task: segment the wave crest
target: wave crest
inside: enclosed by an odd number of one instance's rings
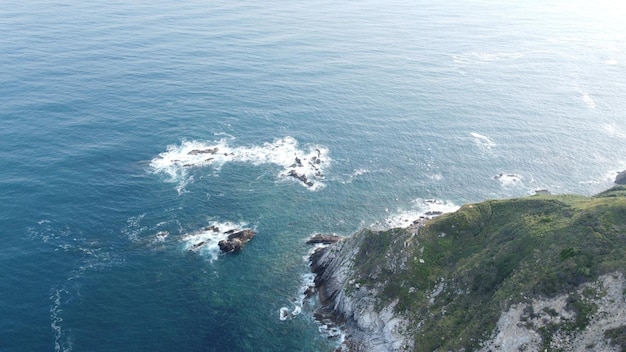
[[[257,146],[231,147],[226,139],[222,139],[216,143],[197,141],[184,141],[179,145],[169,145],[166,152],[161,153],[150,161],[150,166],[153,172],[164,174],[169,177],[168,181],[178,183],[179,194],[183,192],[186,185],[194,180],[188,175],[191,168],[211,166],[218,171],[225,164],[231,162],[250,163],[254,165],[273,164],[283,168],[276,176],[284,180],[289,179],[298,181],[302,185],[311,190],[318,190],[324,187],[324,172],[330,165],[331,161],[328,148],[318,145],[311,145],[305,150],[299,148],[297,140],[288,136]]]

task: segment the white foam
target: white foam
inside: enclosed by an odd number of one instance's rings
[[[292,307],[281,307],[279,311],[279,319],[282,321],[292,319],[301,314],[304,301],[307,297],[307,291],[314,287],[314,283],[315,275],[312,273],[306,273],[301,276],[301,285],[299,289],[298,293],[296,297],[292,302]]]
[[[496,143],[489,137],[475,132],[471,132],[470,135],[474,138],[474,142],[479,148],[487,150],[491,150],[491,148],[495,147]]]
[[[494,179],[498,180],[503,188],[511,188],[523,186],[523,182],[522,181],[523,177],[521,175],[513,174],[512,173],[508,174],[501,173],[501,174],[494,176]]]
[[[604,174],[595,179],[583,180],[579,181],[579,184],[613,184],[619,172],[618,170],[626,170],[626,162],[621,161],[616,163],[615,168],[605,172]]]
[[[379,222],[372,224],[371,226],[376,229],[401,228],[406,228],[414,224],[414,222],[420,219],[428,219],[447,213],[456,211],[459,207],[451,202],[429,199],[418,198],[413,201],[410,209],[399,209],[388,217],[381,223]]]
[[[234,231],[240,230],[246,228],[246,224],[244,223],[237,224],[230,222],[213,222],[208,226],[196,231],[185,234],[181,237],[181,241],[184,243],[183,248],[189,251],[196,252],[208,257],[211,262],[218,258],[220,252],[219,245],[219,241],[228,239],[228,235]]]
[[[428,175],[429,178],[434,181],[439,181],[443,180],[444,176],[443,175],[439,173],[434,173],[436,174],[432,174]]]
[[[324,186],[324,171],[329,167],[331,160],[328,156],[329,152],[327,148],[319,145],[311,145],[305,150],[299,148],[297,140],[288,136],[260,146],[242,147],[231,147],[225,138],[217,142],[184,141],[179,145],[169,145],[166,152],[161,153],[150,162],[150,166],[153,172],[168,175],[168,181],[177,183],[179,192],[183,192],[186,185],[194,180],[189,175],[189,168],[212,166],[217,172],[226,163],[232,162],[251,163],[255,165],[272,164],[282,167],[276,176],[280,179],[287,180],[294,180],[311,190],[318,190]]]
[[[67,294],[68,292],[64,289],[55,290],[51,295],[50,298],[52,302],[50,309],[50,317],[51,321],[50,325],[54,333],[54,352],[68,352],[72,351],[72,341],[70,337],[66,337],[64,342],[63,339],[65,334],[63,329],[61,325],[63,321],[62,314],[62,307],[61,309],[62,301],[61,296],[63,293]]]
[[[605,64],[610,65],[617,65],[618,63],[618,61],[614,59],[609,59],[605,61]]]
[[[608,135],[624,139],[626,139],[626,133],[618,126],[614,123],[606,123],[602,125],[602,128]]]
[[[464,66],[470,65],[490,63],[505,60],[514,60],[522,58],[524,55],[519,52],[485,52],[471,51],[462,54],[453,56],[453,61],[457,64]]]
[[[353,174],[348,175],[348,176],[347,180],[343,181],[340,181],[344,184],[348,184],[352,183],[353,180],[358,177],[371,172],[370,170],[364,169],[358,168],[360,169],[356,169],[351,173]]]
[[[591,95],[585,93],[582,98],[584,102],[589,109],[594,109],[596,108],[596,104],[595,101]]]
[[[148,228],[144,226],[141,226],[141,221],[146,215],[145,213],[136,217],[130,217],[127,222],[126,226],[122,229],[122,233],[126,235],[128,239],[132,242],[140,242],[140,234],[147,230]]]
[[[153,242],[156,243],[162,243],[166,241],[169,236],[169,232],[167,231],[159,231],[159,232],[155,234]]]

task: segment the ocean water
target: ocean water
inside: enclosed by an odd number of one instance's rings
[[[0,6],[0,351],[330,351],[338,342],[323,335],[313,318],[314,302],[303,302],[301,292],[308,279],[305,239],[317,232],[348,236],[361,228],[401,226],[429,209],[451,210],[467,202],[532,194],[537,189],[590,195],[609,188],[617,171],[626,167],[626,6],[616,1],[355,1],[209,2],[127,1],[90,2],[6,0]],[[239,255],[219,255],[216,243],[231,228],[253,228],[258,234]]]

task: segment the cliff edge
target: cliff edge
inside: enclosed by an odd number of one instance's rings
[[[620,351],[626,348],[626,287],[624,276],[626,269],[626,186],[618,185],[593,197],[545,194],[506,200],[492,200],[465,205],[455,212],[430,220],[418,221],[408,228],[383,231],[363,230],[350,238],[317,250],[311,255],[311,269],[316,274],[315,285],[322,305],[318,317],[331,320],[344,327],[347,337],[341,350],[358,351],[558,351]]]

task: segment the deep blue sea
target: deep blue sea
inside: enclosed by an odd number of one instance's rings
[[[449,210],[469,202],[533,194],[536,189],[591,195],[610,187],[617,171],[626,169],[626,5],[616,1],[423,1],[300,1],[25,1],[3,0],[0,5],[0,351],[330,351],[337,342],[321,334],[312,314],[315,302],[302,302],[301,288],[310,278],[305,258],[309,249],[304,241],[315,232],[348,236],[362,228],[401,226],[430,208]],[[231,228],[253,228],[258,234],[238,255],[218,254],[217,242]]]

